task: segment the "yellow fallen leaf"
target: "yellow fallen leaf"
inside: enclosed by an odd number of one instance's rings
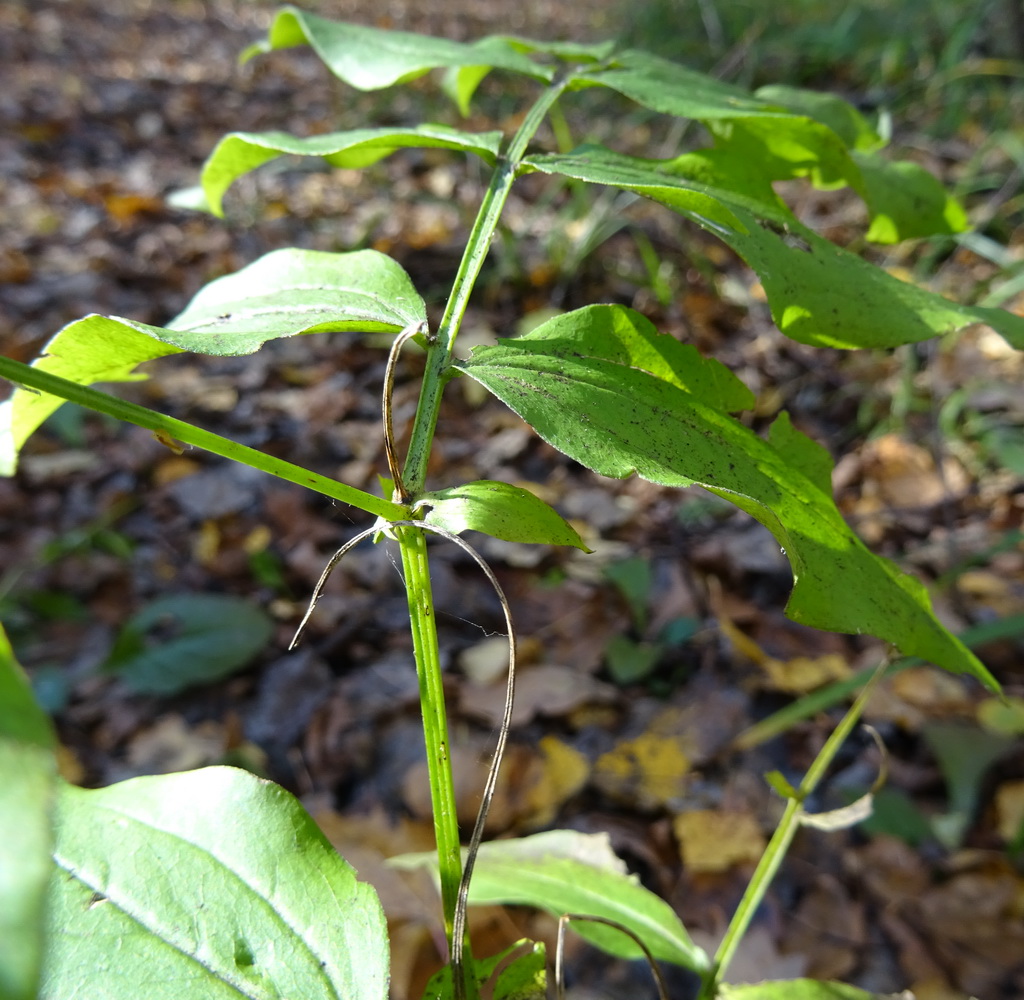
[[[634,739],[624,741],[598,759],[594,767],[594,783],[606,794],[613,798],[638,806],[643,809],[670,804],[682,795],[692,758],[687,737],[644,733]]]
[[[1024,829],[1024,780],[1002,782],[995,794],[996,825],[998,833],[1004,842],[1008,844],[1015,843]]]
[[[766,840],[756,819],[750,813],[714,810],[691,810],[677,815],[672,822],[679,843],[682,860],[688,871],[708,873],[724,872],[738,864],[757,863],[766,847]]]
[[[538,744],[542,757],[536,761],[527,780],[524,797],[528,814],[520,823],[525,828],[534,829],[549,825],[554,819],[560,807],[572,796],[582,789],[590,775],[590,763],[584,754],[553,736],[542,737]]]

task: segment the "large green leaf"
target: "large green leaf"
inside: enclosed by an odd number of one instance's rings
[[[441,125],[428,124],[410,128],[381,128],[365,129],[300,138],[283,132],[250,133],[240,132],[230,133],[220,141],[205,163],[201,178],[209,209],[217,216],[223,215],[222,196],[237,178],[284,154],[321,157],[334,167],[360,168],[372,164],[401,148],[441,148],[476,154],[493,167],[503,138],[502,132],[466,133]]]
[[[273,632],[273,622],[260,608],[243,598],[220,594],[178,594],[165,596],[149,603],[125,623],[104,666],[105,671],[119,675],[132,690],[145,694],[172,695],[192,685],[212,683],[245,667],[267,644]]]
[[[606,834],[585,834],[568,830],[554,830],[522,838],[488,842],[479,848],[469,891],[469,902],[474,905],[498,903],[528,905],[544,909],[558,917],[568,913],[602,917],[621,923],[633,931],[657,958],[701,972],[710,966],[708,956],[691,939],[671,907],[627,872],[624,863],[612,851]],[[592,922],[577,921],[572,929],[612,955],[630,958],[643,958],[642,952],[628,936],[613,928]],[[420,853],[391,858],[388,864],[401,869],[427,868],[436,874],[437,859],[434,853]]]
[[[280,787],[238,769],[216,767],[188,773],[134,779],[97,791],[64,786],[59,799],[55,860],[48,904],[48,944],[43,973],[42,1000],[88,997],[94,1000],[181,1000],[186,997],[326,1000],[386,998],[388,990],[388,947],[385,921],[375,892],[338,856],[297,801]]]
[[[718,989],[717,1000],[904,1000],[910,993],[888,994],[878,994],[838,982],[807,979],[798,979],[734,985],[722,984]]]
[[[416,501],[414,512],[426,522],[457,534],[467,530],[475,530],[506,541],[534,544],[569,545],[589,551],[577,532],[551,507],[526,489],[499,481],[481,480],[424,494]]]
[[[200,290],[185,310],[165,328],[116,317],[90,316],[67,325],[50,340],[32,366],[82,385],[145,378],[134,370],[142,362],[187,350],[212,355],[241,355],[253,352],[269,339],[300,334],[329,331],[396,331],[425,318],[425,305],[402,268],[387,256],[371,250],[340,254],[284,248],[267,254],[238,272],[215,280]],[[0,406],[0,474],[12,474],[22,443],[64,401],[54,395],[19,389]]]
[[[16,660],[5,633],[0,626],[0,824],[0,942],[0,1000],[35,1000],[42,961],[45,893],[50,871],[51,812],[56,779],[55,739],[50,722],[34,700],[28,680]]]
[[[327,20],[293,7],[285,7],[276,15],[266,39],[246,51],[243,58],[262,52],[305,44],[312,47],[332,73],[358,90],[373,90],[412,80],[438,67],[455,71],[454,95],[464,113],[473,91],[487,72],[495,68],[512,71],[540,80],[549,81],[554,73],[551,67],[538,64],[523,54],[522,47],[497,36],[490,36],[473,43],[462,43],[441,38]]]
[[[819,236],[801,223],[770,193],[770,187],[751,165],[723,167],[729,162],[719,149],[665,161],[644,160],[589,146],[567,155],[536,155],[525,158],[522,167],[623,188],[657,200],[714,233],[738,252],[760,277],[776,324],[785,335],[810,345],[846,348],[888,348],[954,332],[976,322],[987,323],[1016,348],[1024,348],[1024,318],[999,309],[960,304],[901,280]]]
[[[934,616],[925,587],[892,564],[868,551],[845,523],[834,504],[828,480],[830,465],[825,450],[793,429],[787,417],[779,417],[767,441],[701,399],[643,371],[586,353],[586,325],[592,322],[593,311],[581,311],[552,319],[528,339],[503,341],[493,347],[480,347],[458,368],[481,383],[533,426],[544,440],[597,473],[620,479],[635,473],[653,482],[674,486],[701,485],[750,513],[773,532],[793,566],[794,587],[786,612],[798,622],[833,631],[872,634],[948,670],[971,673],[992,687],[998,687],[988,671]],[[575,357],[554,356],[545,349],[545,333],[557,344],[572,326],[580,349]]]

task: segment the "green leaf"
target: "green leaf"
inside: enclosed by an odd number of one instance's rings
[[[175,694],[192,685],[210,683],[237,672],[265,648],[272,634],[272,622],[264,612],[246,600],[226,595],[206,594],[182,594],[160,598],[148,604],[125,624],[103,669],[121,677],[129,687],[140,693],[164,695]]]
[[[619,479],[635,473],[652,482],[674,486],[701,485],[753,515],[775,535],[794,568],[794,587],[786,613],[797,622],[832,631],[872,634],[951,671],[969,672],[993,688],[999,687],[984,666],[935,619],[925,587],[889,562],[869,552],[841,518],[825,483],[823,453],[812,445],[795,446],[800,439],[786,420],[764,441],[746,427],[691,394],[635,368],[592,357],[554,357],[545,352],[542,335],[527,341],[508,340],[491,347],[479,347],[459,368],[489,389],[536,429],[544,440],[595,472]],[[786,451],[779,451],[771,441],[782,442]]]
[[[495,1000],[546,1000],[546,962],[545,947],[543,943],[524,939],[507,948],[497,955],[484,959],[471,958],[473,974],[479,991]],[[455,996],[451,965],[446,965],[430,978],[422,996],[424,1000],[451,1000]],[[503,965],[488,992],[484,989],[499,965]]]
[[[608,564],[603,572],[608,580],[614,584],[625,599],[629,607],[634,626],[638,632],[643,632],[647,624],[653,578],[650,560],[639,555]]]
[[[780,117],[777,106],[752,96],[749,92],[678,64],[639,50],[627,50],[617,55],[613,68],[577,73],[575,78],[582,85],[600,85],[608,87],[652,110],[675,116],[701,120],[742,118],[754,116]]]
[[[524,854],[516,841],[496,841],[482,845],[476,863],[468,898],[472,905],[501,904],[530,905],[547,911],[557,918],[567,913],[604,917],[628,927],[646,944],[656,959],[672,962],[698,972],[708,968],[709,962],[703,951],[693,943],[675,913],[666,902],[642,886],[636,877],[550,852]],[[605,925],[579,921],[572,926],[580,935],[611,955],[630,959],[643,959],[642,951],[627,935]]]
[[[67,325],[50,340],[32,366],[85,386],[98,382],[133,381],[146,377],[135,370],[139,363],[186,350],[213,355],[241,355],[253,352],[269,339],[317,332],[396,331],[425,318],[425,305],[400,265],[372,249],[342,254],[284,248],[267,254],[236,273],[218,279],[203,288],[177,318],[163,328],[116,317],[90,316]],[[64,401],[51,394],[19,389],[0,406],[0,474],[12,475],[18,452],[30,434]]]
[[[715,190],[702,181],[692,182],[681,176],[677,177],[658,169],[665,162],[646,160],[615,153],[595,145],[584,145],[568,154],[538,154],[525,157],[520,164],[520,172],[540,171],[548,174],[571,177],[589,182],[611,185],[649,197],[680,213],[704,220],[714,232],[742,229],[743,225]]]
[[[297,801],[280,787],[234,768],[216,767],[188,773],[134,779],[97,791],[64,786],[59,799],[57,834],[48,907],[49,932],[41,998],[57,1000],[74,996],[131,1000],[180,1000],[184,997],[336,1000],[340,997],[386,998],[388,990],[387,932],[377,896],[335,852]]]
[[[727,367],[717,360],[703,357],[695,347],[660,333],[646,317],[632,309],[616,305],[594,305],[553,317],[516,340],[519,344],[542,343],[546,354],[562,358],[583,356],[599,358],[643,370],[693,395],[706,404],[727,413],[752,408],[756,400],[754,395]]]
[[[649,676],[664,653],[664,646],[658,643],[636,642],[626,636],[616,635],[609,640],[605,650],[605,657],[610,675],[617,684],[626,685],[638,682]]]
[[[306,44],[312,47],[331,72],[356,89],[368,91],[410,81],[435,68],[464,69],[468,74],[458,87],[460,107],[465,111],[465,103],[483,75],[495,68],[516,72],[538,80],[549,81],[552,76],[551,68],[534,62],[500,37],[491,36],[472,43],[461,43],[441,38],[327,20],[293,7],[285,7],[276,15],[266,40],[251,47],[243,55],[244,60],[260,52]]]
[[[807,979],[798,979],[737,985],[721,984],[717,994],[717,1000],[900,1000],[907,994],[878,994],[840,983]]]
[[[469,891],[470,904],[500,903],[530,905],[547,910],[557,917],[567,913],[606,917],[632,929],[656,957],[700,972],[711,966],[707,955],[693,943],[672,908],[663,900],[642,886],[637,878],[626,873],[624,862],[613,853],[607,834],[584,834],[568,830],[555,830],[520,838],[489,842],[480,846]],[[584,937],[614,956],[642,959],[642,952],[629,937],[607,926],[579,921],[572,926]],[[389,858],[389,865],[403,870],[426,868],[437,874],[437,854],[428,852]]]
[[[967,216],[962,206],[945,189],[939,180],[921,166],[908,161],[890,162],[872,153],[855,153],[854,157],[860,168],[866,194],[865,199],[871,212],[871,224],[865,238],[876,243],[891,244],[902,240],[935,235],[951,235],[966,231],[969,227]]]
[[[526,489],[497,481],[483,480],[424,494],[416,503],[413,509],[426,522],[458,535],[467,530],[475,530],[506,541],[534,544],[567,545],[590,551],[574,529],[551,507]]]
[[[756,97],[795,114],[811,118],[829,127],[843,142],[846,147],[852,150],[871,151],[882,147],[884,142],[859,111],[848,102],[833,94],[776,84],[764,86],[755,91]]]
[[[44,935],[44,903],[50,870],[51,814],[57,771],[54,750],[56,742],[51,723],[34,700],[29,682],[15,658],[5,633],[0,626],[0,812],[0,942],[0,1000],[35,1000],[42,962]]]
[[[237,178],[284,154],[321,157],[334,167],[362,168],[390,155],[400,148],[441,148],[476,154],[491,166],[495,163],[503,136],[501,132],[466,133],[441,125],[426,124],[417,127],[401,129],[389,128],[365,129],[300,138],[283,132],[250,133],[238,132],[228,134],[218,144],[203,166],[202,183],[209,209],[217,216],[223,216],[222,200],[224,193]]]
[[[763,182],[754,173],[735,170],[718,174],[718,168],[725,160],[707,156],[666,161],[644,160],[589,146],[566,156],[532,156],[523,161],[525,168],[616,186],[659,201],[717,235],[741,255],[762,280],[775,323],[786,336],[810,345],[843,348],[888,348],[948,334],[979,321],[990,325],[1013,346],[1024,350],[1024,318],[998,308],[962,305],[895,278],[872,264],[822,238],[796,220],[780,202],[771,203]],[[700,181],[674,176],[689,169],[700,175]]]

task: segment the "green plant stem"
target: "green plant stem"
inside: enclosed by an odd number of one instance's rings
[[[714,1000],[723,976],[780,866],[800,826],[800,819],[804,811],[803,803],[824,777],[836,754],[857,723],[877,683],[885,673],[889,661],[885,660],[876,670],[873,676],[857,697],[812,763],[794,796],[788,799],[783,815],[753,874],[714,958],[711,969],[704,978],[698,1000]]]
[[[568,85],[568,73],[547,87],[525,117],[495,169],[473,226],[443,315],[436,334],[429,344],[425,370],[403,476],[405,486],[414,497],[423,490],[427,464],[439,411],[441,395],[451,360],[453,344],[467,307],[469,298],[485,259],[526,148],[547,114]]]
[[[260,470],[276,477],[305,487],[389,520],[400,520],[409,513],[400,505],[331,479],[289,462],[269,455],[188,423],[90,388],[0,355],[0,376],[19,385],[57,396],[74,403],[164,435],[173,440],[199,448]]]
[[[439,867],[443,914],[446,937],[451,945],[457,896],[462,874],[462,863],[443,686],[425,534],[419,527],[400,527],[395,532],[400,545],[419,686]]]

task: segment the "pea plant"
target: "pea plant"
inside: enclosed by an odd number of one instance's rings
[[[477,348],[463,361],[452,349],[511,189],[525,174],[542,174],[649,197],[727,244],[758,274],[778,330],[803,344],[842,349],[893,348],[985,322],[1016,348],[1024,347],[1024,319],[1000,310],[957,303],[895,277],[805,226],[776,191],[774,182],[800,178],[822,189],[849,188],[867,205],[867,241],[884,244],[966,229],[966,215],[935,178],[915,164],[885,158],[882,139],[858,111],[836,97],[773,85],[752,94],[642,51],[491,36],[470,44],[325,20],[285,7],[246,59],[270,50],[309,44],[334,75],[360,91],[392,87],[442,69],[442,87],[465,115],[481,82],[492,70],[525,77],[539,93],[513,134],[467,131],[439,124],[366,128],[302,138],[281,132],[228,134],[211,153],[201,175],[207,208],[219,216],[225,192],[237,178],[282,155],[319,158],[336,167],[363,168],[405,147],[449,150],[482,160],[490,177],[440,320],[431,328],[425,303],[398,262],[374,250],[335,253],[283,248],[211,283],[166,328],[93,314],[61,329],[31,366],[0,358],[0,374],[17,386],[0,411],[0,467],[11,475],[25,439],[66,400],[150,429],[162,440],[204,449],[363,510],[377,519],[331,559],[310,606],[337,560],[362,538],[398,546],[407,594],[434,814],[437,856],[394,859],[397,866],[430,866],[437,877],[449,960],[427,997],[544,997],[547,963],[542,944],[526,941],[502,956],[476,957],[466,934],[466,905],[503,901],[546,908],[606,952],[650,961],[660,995],[667,995],[657,964],[674,963],[697,974],[700,997],[868,997],[852,987],[808,981],[729,987],[728,964],[799,826],[851,821],[810,815],[803,806],[864,706],[863,691],[798,788],[775,781],[787,808],[716,954],[698,948],[670,907],[629,875],[601,837],[558,831],[481,845],[483,823],[508,725],[503,726],[480,817],[464,850],[458,827],[426,541],[430,533],[467,548],[495,588],[495,576],[461,537],[469,529],[509,541],[586,547],[558,512],[522,488],[490,480],[427,488],[427,470],[444,388],[455,379],[472,379],[508,406],[553,447],[600,475],[681,487],[697,484],[755,517],[775,536],[793,568],[789,617],[817,629],[876,636],[898,653],[999,686],[980,661],[937,620],[924,585],[867,549],[843,520],[831,496],[831,456],[781,414],[762,437],[733,415],[753,406],[752,392],[720,362],[662,332],[638,312],[617,304],[593,304],[549,319],[525,335]],[[380,904],[286,790],[239,769],[216,767],[84,790],[58,778],[53,732],[5,640],[0,648],[0,810],[4,831],[0,852],[0,997],[195,997],[382,998],[388,994],[388,939]],[[389,495],[378,496],[89,386],[140,378],[139,364],[186,351],[219,356],[249,354],[271,339],[317,332],[395,334],[381,396]],[[711,144],[667,159],[642,158],[590,143],[562,153],[536,150],[537,131],[566,94],[607,89],[648,110],[703,125]],[[421,391],[404,460],[396,452],[390,401],[395,359],[410,338],[426,351]],[[507,720],[512,704],[515,638],[511,619]]]

